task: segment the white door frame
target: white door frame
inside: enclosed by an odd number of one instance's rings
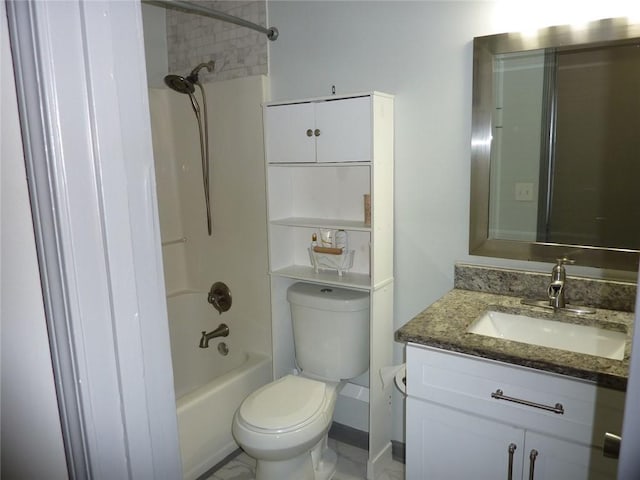
[[[80,0],[57,2],[6,1],[28,179],[57,393],[70,478],[173,479],[181,477],[179,447],[159,233],[140,6],[138,1],[117,2]]]
[[[638,452],[640,445],[640,351],[633,350],[640,348],[640,325],[639,321],[640,313],[640,289],[636,296],[634,330],[632,346],[632,352],[629,369],[629,378],[627,386],[625,401],[625,408],[622,435],[622,439],[618,472],[618,480],[624,480],[640,478],[640,456]],[[619,432],[610,432],[616,434]]]

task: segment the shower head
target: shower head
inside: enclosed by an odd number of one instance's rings
[[[206,68],[209,73],[213,71],[215,63],[214,60],[206,63],[202,63],[196,66],[187,77],[171,74],[165,76],[164,81],[166,85],[175,91],[186,94],[191,94],[196,90],[194,85],[199,84],[198,74],[201,69]]]
[[[190,77],[185,78],[178,75],[174,75],[170,74],[170,75],[165,76],[164,81],[167,86],[177,92],[187,94],[191,94],[195,92],[194,82],[191,81]]]

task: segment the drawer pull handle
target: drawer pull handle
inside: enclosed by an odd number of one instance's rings
[[[562,404],[558,403],[553,406],[546,405],[530,401],[504,395],[502,389],[497,389],[495,392],[491,393],[491,397],[495,399],[508,401],[549,411],[558,414],[564,414],[564,409]]]
[[[530,453],[530,463],[529,480],[534,480],[534,472],[536,457],[538,456],[538,452],[536,449],[532,449]]]
[[[514,453],[517,447],[514,443],[511,443],[508,447],[508,480],[513,480],[513,467]]]

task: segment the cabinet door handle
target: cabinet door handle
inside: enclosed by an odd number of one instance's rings
[[[320,136],[321,132],[320,129],[316,129],[314,130],[314,134],[316,137]]]
[[[536,457],[538,456],[538,452],[536,449],[532,449],[530,453],[530,465],[529,476],[529,480],[534,480],[534,472]]]
[[[306,134],[308,137],[312,137],[313,135],[313,131],[312,129],[308,129],[306,130]]]
[[[521,399],[504,395],[502,389],[497,389],[495,392],[491,393],[491,397],[495,399],[507,401],[537,408],[552,412],[558,414],[564,414],[564,409],[562,403],[556,403],[555,406],[551,406],[538,403],[523,399]]]
[[[514,453],[517,447],[516,444],[512,443],[508,446],[508,480],[513,480],[513,467]]]
[[[610,458],[619,458],[619,454],[621,443],[621,437],[612,433],[606,432],[604,437],[603,446],[603,456]]]

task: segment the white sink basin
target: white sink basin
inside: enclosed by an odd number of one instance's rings
[[[589,326],[561,322],[515,314],[492,311],[487,311],[470,325],[467,331],[476,334],[569,351],[618,360],[623,360],[626,338],[626,333]]]

